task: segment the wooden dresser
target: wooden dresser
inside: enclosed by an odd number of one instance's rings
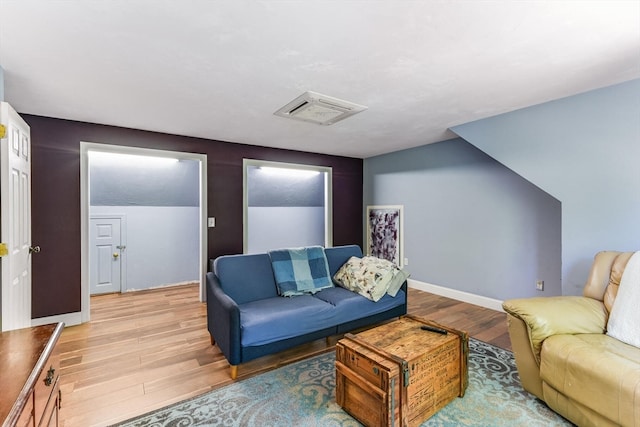
[[[0,418],[3,422],[2,427],[17,426],[24,427],[57,426],[61,398],[59,387],[60,357],[56,345],[64,327],[64,323],[58,323],[0,333]]]

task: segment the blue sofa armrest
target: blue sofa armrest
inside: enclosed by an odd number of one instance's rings
[[[207,289],[207,321],[208,329],[213,339],[221,350],[231,365],[237,365],[242,362],[240,320],[240,314],[238,306],[234,300],[223,291],[217,278],[214,273],[210,272],[206,275]]]

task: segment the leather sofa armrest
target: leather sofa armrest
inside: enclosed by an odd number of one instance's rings
[[[511,345],[520,379],[522,385],[524,389],[538,397],[539,399],[544,400],[542,382],[540,375],[540,368],[539,364],[535,359],[532,349],[527,326],[523,320],[507,313],[507,322]]]
[[[212,272],[208,272],[206,281],[207,283],[207,319],[208,329],[212,337],[231,365],[237,365],[242,362],[241,345],[240,314],[239,308],[235,301],[223,291],[217,277]]]
[[[560,334],[604,333],[607,320],[607,312],[602,302],[591,298],[579,296],[557,296],[555,297],[542,297],[507,300],[502,305],[503,309],[509,314],[521,320],[525,323],[532,352],[536,362],[540,364],[540,353],[543,341],[550,336]]]

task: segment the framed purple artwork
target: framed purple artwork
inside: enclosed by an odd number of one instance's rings
[[[376,257],[394,262],[398,267],[402,268],[402,240],[403,206],[399,205],[392,206],[367,206],[367,243],[366,253],[367,255]]]

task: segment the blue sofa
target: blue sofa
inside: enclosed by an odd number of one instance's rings
[[[406,280],[394,298],[386,294],[377,303],[349,290],[337,286],[321,290],[317,293],[291,297],[282,297],[278,294],[269,253],[220,256],[211,262],[211,271],[207,275],[207,301],[208,329],[213,344],[217,344],[231,366],[231,378],[236,379],[238,365],[265,355],[272,354],[311,341],[343,333],[407,314],[407,285]],[[362,250],[356,245],[325,248],[331,278],[351,256],[362,257]]]

